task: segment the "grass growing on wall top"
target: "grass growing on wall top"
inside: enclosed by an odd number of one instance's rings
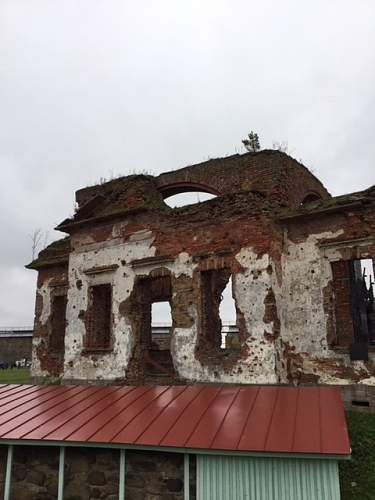
[[[9,369],[0,370],[0,384],[26,384],[30,382],[30,368],[7,368]]]
[[[358,412],[347,412],[346,415],[352,451],[352,460],[343,462],[339,464],[341,495],[342,500],[375,500],[375,414]]]

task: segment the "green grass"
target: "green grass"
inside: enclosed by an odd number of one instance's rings
[[[30,382],[30,368],[18,368],[20,369],[14,368],[9,368],[4,370],[0,370],[0,383],[2,384],[6,383],[13,384],[25,384]]]
[[[340,476],[341,496],[342,500],[375,500],[375,414],[356,412],[348,412],[346,414],[352,452],[352,460],[340,463]]]

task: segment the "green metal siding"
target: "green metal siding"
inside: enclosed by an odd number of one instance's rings
[[[338,465],[335,460],[264,458],[197,455],[197,500],[340,500]]]

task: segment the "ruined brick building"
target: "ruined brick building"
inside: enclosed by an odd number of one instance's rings
[[[332,197],[318,179],[300,163],[280,151],[264,150],[209,161],[159,175],[132,175],[80,190],[76,193],[77,210],[74,216],[64,221],[56,228],[69,236],[50,245],[27,267],[38,270],[32,373],[35,379],[60,379],[64,382],[103,381],[110,383],[145,383],[156,374],[170,381],[260,384],[291,383],[321,383],[361,387],[375,385],[375,332],[374,303],[371,286],[362,277],[361,259],[375,259],[375,186],[361,192]],[[236,310],[238,333],[222,346],[219,306],[222,293],[230,278]],[[152,303],[169,301],[173,320],[168,340],[161,343],[152,336],[151,319]],[[163,200],[175,193],[201,190],[216,195],[212,200],[172,209]]]

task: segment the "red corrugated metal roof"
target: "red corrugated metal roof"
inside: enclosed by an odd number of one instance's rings
[[[325,387],[225,386],[64,386],[0,385],[0,440],[44,440],[81,443],[99,443],[220,450],[243,452],[275,452],[346,455],[351,453],[339,389]]]

